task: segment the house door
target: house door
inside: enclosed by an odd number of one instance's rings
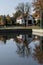
[[[32,25],[32,20],[28,20],[28,25]]]

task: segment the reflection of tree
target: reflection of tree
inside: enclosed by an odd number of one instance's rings
[[[43,64],[43,51],[40,50],[40,46],[37,46],[35,50],[34,49],[35,53],[33,55],[34,59],[39,60],[37,61],[41,64]]]
[[[40,46],[42,50],[43,48],[43,35],[42,37],[41,35],[40,40],[41,45]]]
[[[13,33],[12,35],[8,34],[7,36],[5,32],[5,35],[0,35],[0,40],[4,42],[4,44],[6,44],[6,40],[10,40],[11,38],[15,38],[14,37]]]
[[[17,44],[16,43],[17,47],[17,52],[19,55],[24,57],[25,55],[28,56],[29,54],[29,50],[27,41],[24,40],[24,41],[20,39],[18,39],[16,38],[15,40]]]
[[[6,44],[6,37],[4,36],[0,36],[0,40],[5,42],[3,43]]]

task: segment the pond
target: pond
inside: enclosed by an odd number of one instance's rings
[[[15,34],[9,35],[11,34],[7,35],[0,35],[0,65],[41,65],[42,64],[43,65],[43,36],[39,37],[41,36],[32,35],[26,34]]]

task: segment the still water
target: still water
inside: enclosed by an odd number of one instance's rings
[[[43,65],[43,35],[42,37],[33,35],[30,36],[29,34],[22,34],[24,35],[20,34],[19,35],[15,34],[17,35],[13,34],[11,35],[0,35],[0,65]]]

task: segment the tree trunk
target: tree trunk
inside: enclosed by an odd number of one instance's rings
[[[41,17],[40,26],[42,30],[43,28],[43,9],[41,12]]]

